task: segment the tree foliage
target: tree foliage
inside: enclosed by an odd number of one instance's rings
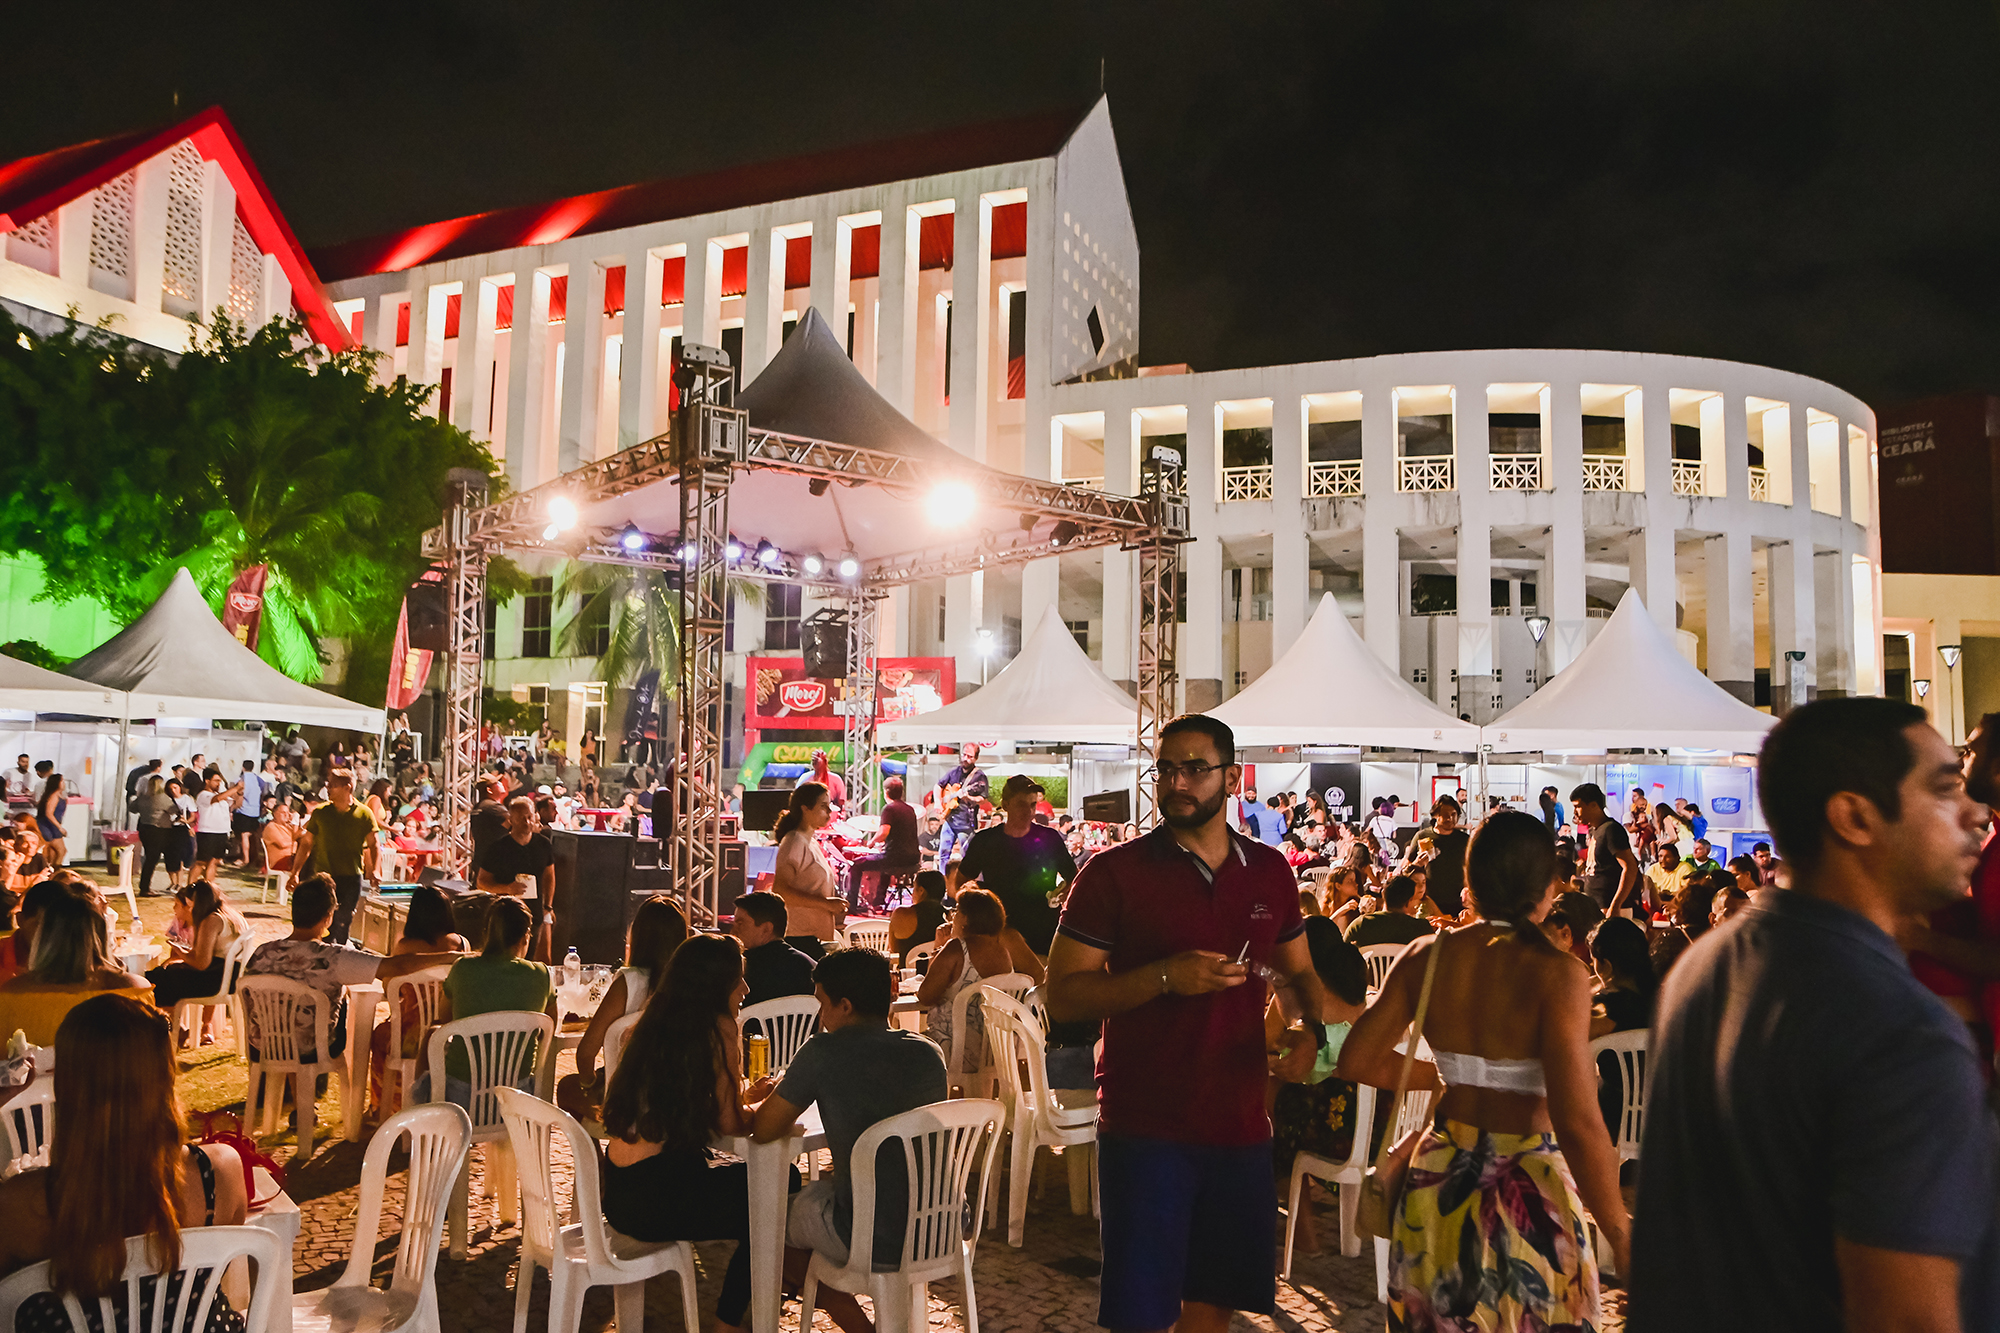
[[[375,383],[377,353],[364,349],[332,354],[309,343],[299,322],[280,319],[248,333],[219,312],[189,351],[177,357],[121,338],[109,329],[75,326],[47,335],[27,333],[0,309],[0,549],[40,559],[52,601],[94,597],[127,622],[152,604],[178,567],[186,566],[214,608],[237,573],[259,563],[269,567],[259,655],[296,678],[318,679],[320,637],[378,638],[394,625],[403,590],[421,569],[420,535],[440,521],[447,472],[456,467],[496,471],[485,447],[434,416],[427,387]]]

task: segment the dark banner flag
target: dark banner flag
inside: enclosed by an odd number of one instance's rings
[[[628,741],[658,740],[659,726],[657,711],[659,676],[658,670],[649,670],[642,674],[630,692],[624,726],[624,735]]]
[[[253,651],[257,649],[267,575],[267,565],[259,564],[248,567],[238,574],[225,594],[221,624],[240,642]]]
[[[409,605],[407,597],[400,613],[390,661],[385,704],[390,711],[407,710],[422,693],[430,671],[433,655],[430,650],[410,647]]]

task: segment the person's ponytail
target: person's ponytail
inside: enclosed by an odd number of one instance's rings
[[[802,826],[805,812],[814,807],[826,796],[828,789],[826,785],[808,781],[800,784],[793,789],[788,805],[778,820],[773,832],[774,841],[780,842]]]
[[[1554,877],[1555,857],[1553,838],[1543,821],[1523,811],[1503,810],[1490,813],[1473,834],[1467,848],[1465,864],[1466,892],[1480,918],[1508,923],[1516,939],[1532,948],[1555,949],[1531,914],[1540,904]]]

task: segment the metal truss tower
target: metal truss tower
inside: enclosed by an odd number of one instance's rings
[[[1160,727],[1176,713],[1178,699],[1177,636],[1180,577],[1180,546],[1190,540],[1185,488],[1185,457],[1177,448],[1154,441],[1142,461],[1140,490],[1150,529],[1135,545],[1138,555],[1137,755],[1137,826],[1144,831],[1158,822],[1157,799],[1153,771],[1158,759]]]
[[[445,736],[440,750],[445,869],[456,878],[469,874],[472,848],[470,830],[473,785],[480,766],[479,740],[483,663],[484,614],[487,552],[467,539],[470,516],[485,505],[488,479],[472,470],[456,470],[450,480],[444,529],[448,552],[448,644],[445,663]]]

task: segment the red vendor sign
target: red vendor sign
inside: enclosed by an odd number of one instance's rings
[[[846,681],[807,677],[802,657],[751,656],[746,659],[747,703],[744,731],[755,732],[769,729],[838,727],[845,717]],[[955,661],[952,657],[880,658],[876,714],[878,722],[896,720],[937,709],[955,698]]]

